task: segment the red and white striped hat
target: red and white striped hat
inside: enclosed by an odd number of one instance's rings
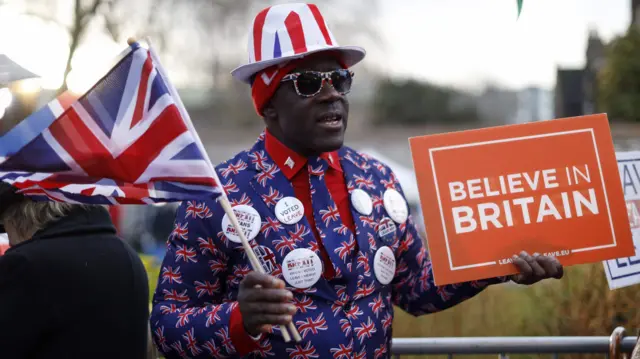
[[[262,70],[274,65],[283,63],[315,53],[323,51],[337,51],[341,53],[344,65],[350,67],[361,61],[365,56],[366,52],[362,47],[352,46],[339,46],[317,6],[313,4],[299,3],[291,3],[272,6],[261,11],[256,15],[249,33],[248,51],[249,55],[248,63],[238,67],[231,72],[232,76],[245,83],[250,83],[251,76]]]

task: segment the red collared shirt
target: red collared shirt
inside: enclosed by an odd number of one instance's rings
[[[287,147],[266,130],[265,141],[265,148],[269,155],[282,172],[293,185],[295,196],[304,204],[305,215],[311,226],[322,255],[326,270],[323,276],[327,279],[333,278],[335,274],[331,261],[325,249],[315,224],[310,191],[310,183],[307,162],[306,158]],[[350,207],[350,201],[347,187],[337,151],[321,155],[321,157],[328,161],[329,165],[324,178],[329,191],[338,208],[343,224],[355,233],[355,226]]]

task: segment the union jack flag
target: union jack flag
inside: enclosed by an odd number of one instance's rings
[[[186,200],[198,197],[217,197],[222,194],[222,188],[187,113],[154,52],[134,43],[119,55],[110,71],[89,90],[75,100],[65,93],[28,117],[17,126],[0,138],[0,180],[12,185],[22,193],[36,200],[50,200],[62,202],[112,205],[121,204],[144,204]]]

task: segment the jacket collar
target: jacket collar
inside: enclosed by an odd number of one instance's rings
[[[265,150],[272,159],[274,163],[278,166],[289,181],[307,164],[308,159],[289,148],[277,139],[267,130],[265,130]],[[335,151],[321,154],[320,157],[326,160],[331,168],[341,172],[343,171],[340,163],[338,151]]]

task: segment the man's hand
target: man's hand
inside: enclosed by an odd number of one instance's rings
[[[285,283],[281,280],[275,278],[269,275],[256,272],[251,272],[241,281],[238,296],[239,307],[244,323],[245,329],[249,335],[256,336],[269,330],[271,325],[287,325],[292,319],[292,315],[296,313],[296,308],[291,302],[293,296],[291,292],[285,289]]]
[[[520,271],[520,273],[511,276],[512,281],[519,284],[531,285],[541,280],[549,278],[554,278],[559,279],[563,277],[563,267],[555,257],[545,256],[540,256],[537,252],[531,257],[527,252],[523,251],[519,256],[513,255],[513,263],[517,266]]]

